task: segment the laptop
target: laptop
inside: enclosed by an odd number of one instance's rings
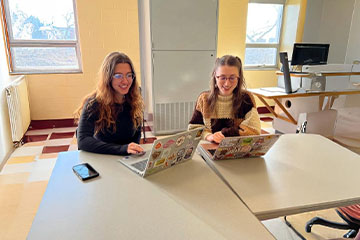
[[[133,154],[126,156],[122,156],[118,161],[136,173],[143,177],[145,177],[168,168],[180,163],[190,160],[195,152],[199,142],[200,142],[202,134],[204,128],[197,128],[192,130],[179,133],[171,136],[156,140],[152,145],[141,145],[145,151],[143,155],[139,155]]]
[[[233,159],[255,157],[259,157],[265,155],[267,152],[279,138],[281,136],[278,134],[269,134],[267,135],[246,136],[232,137],[227,137],[222,140],[219,144],[211,143],[204,143],[199,145],[198,149],[202,157],[206,160],[220,160]]]

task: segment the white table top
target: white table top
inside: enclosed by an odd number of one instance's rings
[[[75,151],[60,154],[27,239],[175,239],[274,239],[267,230],[216,175],[198,155],[191,160],[150,176],[144,179],[132,172],[117,161],[117,156],[95,154]],[[72,166],[80,162],[88,162],[100,173],[100,177],[82,183],[72,171]]]
[[[360,203],[360,176],[359,172],[360,166],[360,156],[322,136],[309,134],[286,134],[281,137],[263,158],[252,158],[207,162],[215,168],[241,197],[255,215],[261,220],[304,212]]]
[[[322,96],[332,96],[358,94],[360,94],[360,93],[359,89],[341,89],[337,90],[317,91],[313,90],[315,91],[310,90],[306,91],[302,89],[299,89],[298,92],[290,93],[286,93],[284,89],[285,88],[275,87],[263,87],[265,88],[246,89],[250,92],[260,97],[268,98],[272,99],[277,98],[290,98],[301,97]]]

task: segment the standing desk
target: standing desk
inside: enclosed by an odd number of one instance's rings
[[[331,91],[317,91],[302,93],[296,93],[286,94],[288,93],[273,90],[277,88],[258,88],[256,89],[249,89],[247,90],[257,97],[275,117],[296,125],[297,125],[297,120],[289,112],[281,102],[281,99],[288,98],[310,97],[315,96],[319,96],[319,103],[318,110],[320,111],[323,109],[330,109],[336,98],[341,95],[345,95],[360,94],[360,90],[352,89],[347,90]],[[278,107],[284,112],[285,116],[280,115],[275,112],[269,104],[267,100],[273,100]],[[324,107],[324,100],[326,96],[330,98],[326,105]]]
[[[320,135],[306,134],[285,134],[276,142],[266,155],[261,158],[252,158],[217,161],[206,161],[210,166],[221,176],[242,199],[256,216],[261,220],[305,212],[349,205],[360,203],[360,176],[359,172],[360,166],[360,156]]]
[[[76,151],[60,153],[27,239],[30,239],[157,239],[275,239],[268,231],[198,155],[189,161],[150,176],[144,179],[131,171],[117,161],[118,156],[104,155]],[[82,183],[72,171],[72,166],[80,162],[88,162],[100,173],[100,177]]]

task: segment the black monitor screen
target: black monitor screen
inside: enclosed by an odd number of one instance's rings
[[[330,44],[320,44],[300,43],[295,43],[294,46],[292,56],[291,65],[316,65],[325,64],[327,63],[329,48]]]

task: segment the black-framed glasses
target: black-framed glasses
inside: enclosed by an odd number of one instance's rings
[[[227,76],[221,75],[220,76],[216,76],[217,79],[224,82],[225,82],[228,78],[230,82],[234,82],[234,81],[239,79],[239,77],[235,76],[225,77]]]
[[[135,74],[131,73],[128,73],[125,75],[121,73],[117,73],[113,75],[113,78],[118,79],[124,79],[124,77],[129,81],[131,81],[135,79]]]

